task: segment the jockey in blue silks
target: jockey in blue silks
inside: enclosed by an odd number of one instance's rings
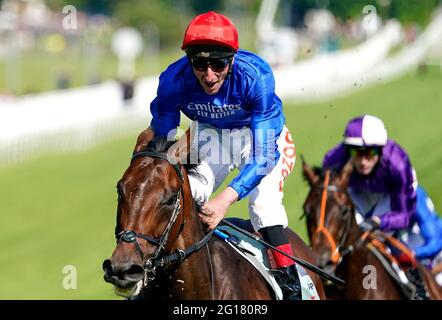
[[[225,216],[230,205],[244,197],[249,197],[249,211],[253,228],[261,233],[265,241],[292,256],[293,254],[285,229],[288,223],[287,215],[282,201],[284,180],[292,170],[295,162],[295,146],[286,125],[281,101],[275,93],[275,85],[273,73],[270,67],[263,59],[248,51],[239,49],[238,32],[231,20],[215,12],[209,12],[197,16],[191,21],[185,32],[182,48],[187,55],[172,64],[161,74],[156,98],[151,102],[152,127],[156,137],[174,137],[180,122],[180,111],[196,123],[196,137],[192,142],[199,152],[197,170],[199,177],[188,175],[194,200],[202,204],[200,218],[210,229],[214,229]],[[301,291],[298,273],[294,261],[275,251],[272,256],[285,299],[300,299]],[[239,168],[239,173],[218,196],[208,199],[234,168]]]
[[[378,118],[369,114],[352,119],[347,125],[343,142],[331,149],[325,156],[323,160],[323,167],[339,170],[350,160],[353,164],[354,169],[350,179],[348,191],[357,209],[357,222],[364,231],[377,229],[398,234],[402,233],[401,239],[413,250],[416,259],[427,261],[426,265],[430,266],[438,261],[442,262],[442,220],[435,212],[431,201],[422,187],[418,185],[416,175],[406,152],[398,143],[388,138],[384,123]],[[401,255],[399,259],[405,259],[405,255]]]
[[[409,247],[414,251],[415,257],[423,263],[430,269],[442,264],[442,219],[435,211],[434,205],[423,188],[418,186],[416,191],[417,197],[416,211],[411,220],[409,231],[405,236],[408,238],[405,240]],[[442,272],[435,276],[437,281],[442,286]]]

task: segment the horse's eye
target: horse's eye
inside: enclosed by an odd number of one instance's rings
[[[169,206],[173,205],[176,201],[176,199],[177,195],[172,195],[167,201],[163,202],[163,205],[168,206]]]
[[[342,215],[344,215],[344,216],[349,212],[349,208],[348,207],[344,207],[342,210]]]

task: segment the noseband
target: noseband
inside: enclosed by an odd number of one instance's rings
[[[124,241],[125,242],[134,244],[137,251],[140,254],[145,274],[143,282],[144,285],[156,278],[156,268],[165,266],[165,265],[176,261],[181,262],[191,254],[201,249],[210,239],[213,233],[213,231],[207,234],[204,238],[194,245],[189,248],[184,250],[178,249],[176,253],[167,256],[160,259],[159,257],[161,252],[165,247],[171,230],[177,218],[181,211],[181,198],[183,195],[183,191],[182,191],[184,180],[182,173],[178,164],[170,162],[166,155],[158,152],[146,151],[142,151],[132,155],[131,164],[136,158],[145,157],[157,158],[165,160],[173,167],[181,181],[181,185],[175,201],[172,216],[162,234],[159,238],[156,238],[136,232],[132,230],[123,230],[116,235],[118,242]],[[138,238],[142,239],[157,247],[154,255],[145,260],[142,250],[137,240]],[[183,214],[178,234],[178,236],[184,226],[185,221],[183,212]]]

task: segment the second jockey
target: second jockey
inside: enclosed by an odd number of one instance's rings
[[[350,179],[348,191],[356,207],[356,220],[363,231],[372,231],[376,229],[391,233],[403,241],[413,250],[414,258],[427,261],[438,260],[442,255],[442,220],[435,213],[430,200],[422,187],[418,185],[415,171],[406,152],[397,142],[388,138],[386,129],[381,119],[371,115],[363,115],[350,120],[345,130],[343,141],[328,152],[323,159],[323,167],[339,171],[348,161],[352,162],[354,169]],[[398,261],[406,265],[412,263],[406,255],[399,254]]]

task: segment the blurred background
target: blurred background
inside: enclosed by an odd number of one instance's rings
[[[288,126],[295,140],[298,155],[302,153],[310,164],[319,165],[325,152],[341,140],[345,125],[350,118],[365,113],[374,114],[385,122],[390,137],[405,147],[417,172],[420,183],[426,188],[438,212],[442,211],[441,181],[442,177],[442,125],[442,0],[374,0],[370,2],[358,0],[216,0],[210,1],[184,0],[0,0],[0,299],[117,299],[111,286],[103,281],[102,261],[110,256],[115,245],[114,236],[117,197],[115,185],[127,167],[137,136],[150,122],[149,104],[154,97],[160,72],[182,55],[180,48],[185,29],[192,17],[200,13],[215,9],[231,18],[239,30],[240,47],[259,53],[272,65],[275,74],[277,94],[283,99]],[[291,227],[307,241],[305,221],[299,220],[308,188],[301,178],[301,168],[299,160],[285,184],[285,203]],[[242,200],[233,207],[228,215],[247,217],[247,202]],[[186,129],[189,123],[182,117],[182,128]]]

